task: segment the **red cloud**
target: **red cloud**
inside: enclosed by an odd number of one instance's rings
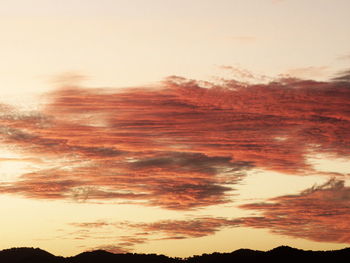
[[[243,218],[241,223],[245,226],[270,229],[274,233],[322,242],[350,243],[350,187],[345,187],[343,181],[333,179],[323,185],[318,187],[313,187],[304,191],[297,195],[291,195],[278,197],[270,199],[269,202],[243,205],[241,208],[246,209],[260,211],[262,217],[257,217]]]
[[[51,101],[41,113],[21,113],[2,105],[0,109],[0,132],[3,145],[14,147],[29,157],[45,159],[52,164],[53,169],[44,169],[23,175],[18,182],[0,183],[0,193],[20,194],[32,198],[58,199],[73,198],[80,200],[123,200],[171,209],[188,209],[229,202],[230,192],[247,170],[255,167],[295,174],[305,174],[313,170],[306,161],[306,156],[313,152],[318,153],[326,152],[341,156],[350,156],[350,85],[344,78],[329,82],[322,82],[295,80],[280,80],[268,84],[252,85],[230,81],[220,85],[205,83],[206,89],[198,82],[172,76],[158,87],[117,90],[74,88],[65,88],[51,94]]]
[[[350,243],[350,187],[344,186],[344,182],[340,180],[333,179],[320,186],[315,186],[305,190],[298,194],[277,197],[270,199],[266,202],[248,204],[239,206],[240,208],[261,213],[258,215],[249,217],[233,218],[232,219],[216,217],[202,217],[190,219],[176,220],[165,220],[148,223],[104,223],[100,221],[89,223],[71,224],[84,230],[88,230],[97,227],[109,226],[126,228],[132,231],[139,231],[132,237],[122,237],[118,244],[122,246],[130,247],[136,244],[147,242],[154,240],[163,239],[181,239],[202,237],[212,235],[221,230],[230,227],[248,227],[269,229],[273,233],[291,237],[300,238],[321,242]]]

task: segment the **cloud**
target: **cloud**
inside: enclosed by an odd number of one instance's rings
[[[119,239],[122,241],[118,244],[121,246],[126,247],[131,247],[138,244],[142,244],[148,241],[149,241],[149,239],[144,237],[136,236],[123,236]]]
[[[233,174],[242,174],[241,170],[250,166],[243,162],[234,163],[228,158],[208,157],[202,154],[182,153],[166,153],[147,153],[153,157],[136,159],[131,162],[125,160],[109,163],[105,161],[98,164],[64,169],[56,168],[23,175],[20,181],[0,185],[0,193],[18,193],[30,198],[56,199],[71,198],[79,201],[94,200],[124,200],[147,201],[146,205],[160,206],[170,209],[186,209],[228,202],[226,194],[231,188],[223,185],[235,183],[238,179]],[[219,179],[215,176],[219,174],[223,174]],[[103,167],[103,162],[109,165]],[[100,161],[100,156],[95,158]],[[114,155],[111,155],[112,160]]]
[[[71,223],[72,226],[83,228],[98,228],[106,226],[110,225],[109,224],[109,223],[102,221],[99,221],[95,222],[89,222],[75,223]]]
[[[251,217],[230,218],[210,217],[200,217],[192,219],[174,220],[165,220],[149,223],[125,223],[124,227],[134,228],[145,232],[149,235],[162,235],[164,239],[174,239],[197,238],[212,235],[226,228],[237,227],[265,228],[276,234],[305,239],[320,242],[350,243],[350,214],[349,210],[350,202],[350,187],[344,186],[344,181],[333,178],[322,185],[316,185],[302,191],[298,194],[281,196],[272,198],[265,202],[241,205],[240,208],[260,213]],[[148,241],[155,240],[150,237]]]
[[[347,55],[338,56],[337,59],[340,60],[350,60],[350,54],[345,54]]]
[[[191,238],[202,237],[212,235],[224,227],[233,226],[238,226],[240,221],[232,219],[233,220],[223,218],[207,217],[204,217],[187,220],[166,220],[150,223],[144,223],[128,224],[129,227],[136,228],[151,234],[155,233],[164,235],[166,237],[163,239],[178,239]]]
[[[153,239],[148,237],[149,233],[132,232],[136,229],[128,225],[128,223],[123,222],[119,222],[113,223],[103,220],[97,220],[99,221],[87,222],[80,222],[68,223],[77,230],[71,231],[66,231],[62,229],[65,238],[68,236],[76,240],[104,240],[105,243],[107,239],[110,244],[92,247],[88,250],[93,250],[100,249],[109,251],[115,253],[124,253],[131,252],[135,245],[141,244],[152,241]],[[128,229],[128,233],[133,233],[132,235],[115,235],[115,228],[122,229]]]
[[[202,217],[188,218],[173,220],[162,220],[154,222],[125,222],[107,223],[100,221],[88,223],[70,224],[80,229],[91,231],[97,227],[100,228],[107,226],[125,229],[134,234],[131,236],[123,236],[118,238],[118,245],[131,250],[134,245],[159,240],[171,240],[206,237],[214,234],[224,229],[240,227],[262,228],[270,231],[275,234],[321,242],[350,243],[350,187],[344,185],[344,181],[334,178],[321,185],[315,185],[296,194],[292,195],[286,195],[272,198],[264,202],[246,204],[238,207],[253,212],[254,216],[234,218],[215,217]]]
[[[132,251],[134,246],[140,244],[161,240],[175,240],[191,238],[198,238],[212,235],[224,228],[231,227],[236,227],[240,225],[240,220],[222,218],[218,217],[197,217],[199,218],[176,220],[164,220],[153,222],[142,223],[120,222],[116,222],[114,223],[102,221],[69,224],[79,229],[68,234],[79,239],[99,239],[101,235],[101,232],[97,230],[106,227],[110,227],[127,230],[134,235],[106,237],[115,241],[113,246],[126,251]]]
[[[344,83],[346,84],[350,82],[350,70],[346,70],[348,71],[344,71],[340,73],[334,78],[333,77],[333,81]]]
[[[296,195],[289,195],[272,198],[267,202],[242,205],[241,208],[260,212],[261,216],[243,218],[242,221],[244,226],[269,229],[274,233],[321,242],[350,243],[350,214],[349,210],[350,202],[350,187],[344,186],[344,181],[333,179],[322,185],[309,188]]]
[[[16,182],[0,183],[0,193],[21,195],[28,198],[49,199],[72,199],[80,201],[109,202],[127,202],[178,210],[187,210],[230,202],[235,187],[250,169],[259,168],[293,174],[316,173],[307,161],[307,157],[314,153],[327,153],[348,158],[350,142],[350,89],[348,80],[322,82],[291,79],[281,79],[265,84],[251,84],[228,80],[221,83],[206,83],[204,88],[200,82],[173,76],[156,86],[125,89],[97,89],[67,86],[50,94],[47,105],[39,112],[1,111],[0,124],[1,144],[21,152],[26,158],[45,159],[47,167],[23,174]]]
[[[119,245],[108,244],[106,245],[102,245],[95,247],[90,248],[88,251],[102,250],[110,252],[116,254],[121,254],[128,253],[131,251],[127,249],[119,246]]]
[[[285,73],[288,75],[292,77],[303,78],[311,78],[324,77],[328,75],[328,73],[329,67],[325,66],[313,67],[315,66],[308,66],[310,67],[306,67],[294,68],[290,69]]]
[[[221,65],[219,68],[226,71],[230,73],[230,76],[237,80],[244,82],[254,81],[255,82],[265,82],[270,81],[273,79],[265,75],[262,75],[256,74],[250,71],[240,67],[236,66]],[[240,84],[244,84],[246,83],[242,83]]]

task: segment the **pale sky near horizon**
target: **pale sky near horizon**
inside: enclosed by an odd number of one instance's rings
[[[346,0],[195,0],[188,1],[152,0],[60,0],[3,0],[0,6],[0,205],[0,249],[23,246],[40,247],[58,255],[73,255],[86,250],[101,248],[116,252],[160,253],[172,256],[187,256],[204,253],[230,251],[244,247],[265,250],[281,245],[289,245],[305,249],[336,249],[350,245],[350,212],[346,209],[350,201],[349,166],[350,147],[349,82],[335,82],[330,79],[349,70],[350,54],[349,12],[350,2]]]

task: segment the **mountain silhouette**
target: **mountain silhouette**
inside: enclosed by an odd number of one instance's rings
[[[26,263],[24,262],[33,263],[58,263],[65,262],[63,257],[58,257],[38,248],[29,248],[23,247],[21,248],[15,248],[7,249],[0,251],[0,262],[3,263]]]
[[[84,252],[73,257],[67,258],[67,262],[72,263],[93,263],[97,262],[102,263],[118,262],[123,263],[129,263],[127,262],[134,263],[174,263],[178,262],[177,260],[163,255],[149,254],[135,254],[131,253],[121,254],[115,254],[102,250],[95,250],[97,251]]]
[[[134,253],[116,254],[102,250],[91,251],[82,253],[72,257],[59,257],[38,248],[13,248],[0,251],[0,262],[3,263],[233,263],[274,262],[291,262],[295,263],[320,261],[323,262],[350,262],[350,248],[331,251],[308,251],[285,246],[281,246],[265,252],[263,251],[245,249],[241,249],[228,253],[220,253],[204,254],[182,259],[180,258],[173,258],[162,255],[152,254],[138,254]]]

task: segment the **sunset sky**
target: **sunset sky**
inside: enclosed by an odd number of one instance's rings
[[[350,0],[61,0],[2,0],[0,7],[0,238],[0,249],[15,247],[39,247],[57,255],[70,256],[88,250],[103,249],[115,252],[155,253],[181,257],[214,252],[228,252],[241,248],[268,250],[280,245],[288,245],[303,249],[323,250],[338,249],[350,246],[350,44],[349,21]]]

